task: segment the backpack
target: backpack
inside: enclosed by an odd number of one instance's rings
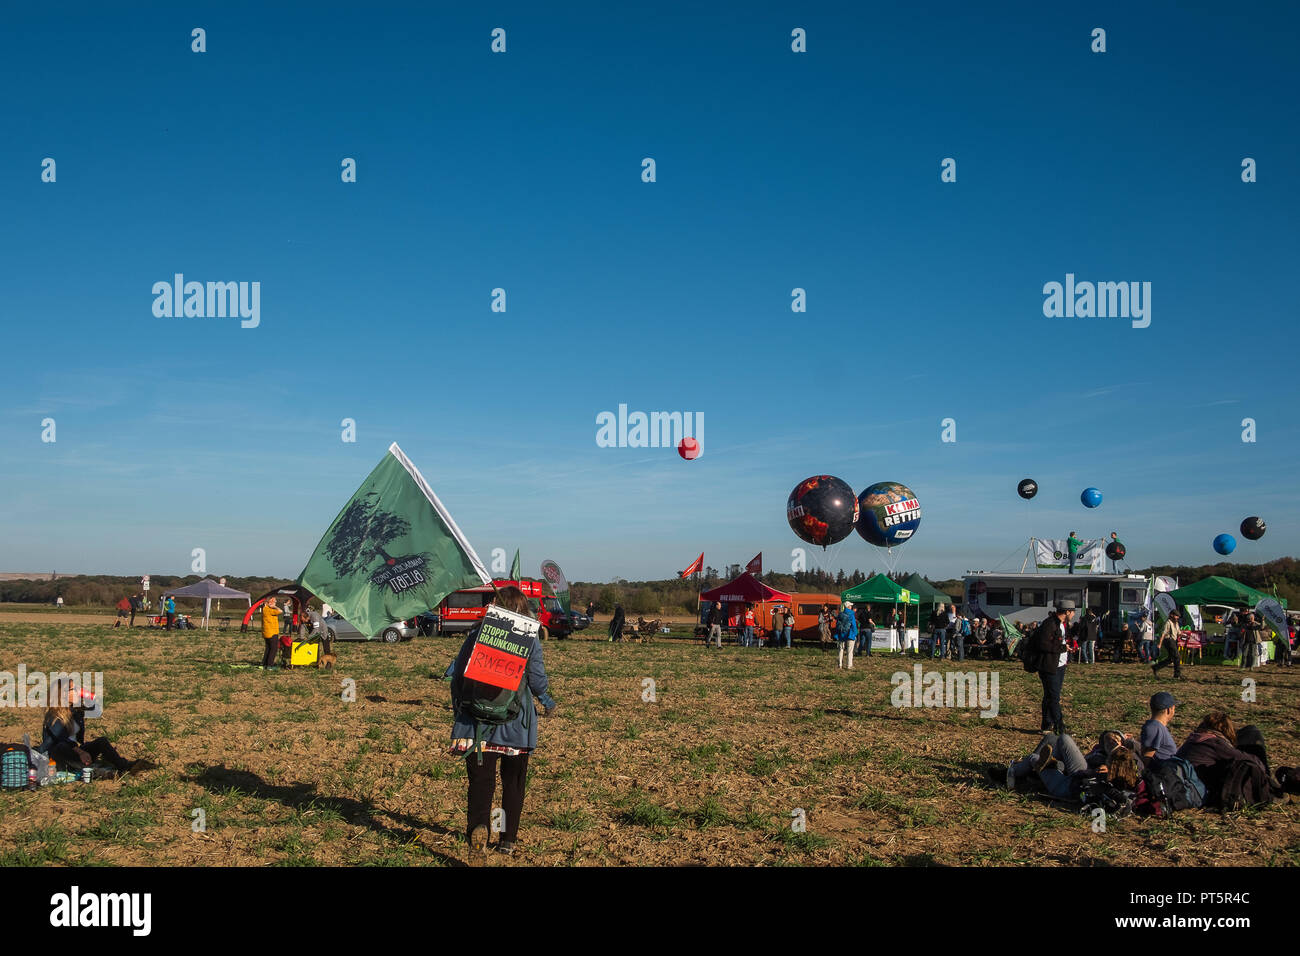
[[[1252,806],[1266,805],[1272,801],[1272,794],[1267,775],[1258,761],[1250,759],[1235,758],[1231,763],[1225,776],[1220,796],[1220,805],[1223,811],[1230,811]]]
[[[32,750],[29,735],[24,735],[22,743],[0,744],[0,789],[18,789],[30,787],[32,780],[29,775],[31,771],[35,771],[35,781],[38,786],[44,784],[51,775],[52,765],[48,758]]]
[[[527,686],[527,672],[526,667],[515,688],[503,688],[465,677],[461,670],[461,695],[457,704],[461,714],[475,723],[474,749],[478,755],[478,763],[482,763],[482,745],[493,728],[511,723],[522,714],[524,727],[529,728],[533,711],[531,693]]]
[[[1145,771],[1144,776],[1150,801],[1162,805],[1164,812],[1156,815],[1164,816],[1171,815],[1174,811],[1199,808],[1205,804],[1206,788],[1194,766],[1184,758],[1175,757],[1159,761]]]
[[[1017,649],[1021,657],[1023,667],[1026,672],[1038,672],[1044,659],[1044,654],[1041,645],[1046,633],[1044,630],[1053,619],[1049,616],[1035,628],[1032,634],[1023,638],[1020,642]]]
[[[1135,811],[1136,794],[1116,786],[1100,776],[1093,776],[1083,782],[1080,791],[1080,799],[1083,804],[1083,813],[1088,816],[1094,808],[1101,807],[1108,817],[1120,818],[1128,816]]]

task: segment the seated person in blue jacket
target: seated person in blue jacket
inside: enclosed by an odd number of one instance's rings
[[[557,704],[548,694],[548,680],[544,666],[541,644],[534,635],[525,674],[526,701],[514,719],[499,725],[482,725],[464,710],[464,673],[479,632],[477,624],[470,632],[447,673],[450,678],[454,718],[451,753],[465,754],[468,780],[467,842],[469,849],[469,866],[482,865],[487,848],[498,765],[502,784],[502,807],[505,813],[504,827],[496,850],[508,856],[514,853],[522,809],[529,756],[538,744],[538,718],[532,700],[534,696],[542,703],[547,717],[554,713]],[[527,598],[519,588],[511,586],[499,589],[494,602],[498,607],[529,617],[535,617]]]
[[[97,760],[104,760],[112,764],[121,773],[139,772],[154,767],[148,761],[140,760],[131,763],[119,755],[105,736],[85,744],[85,716],[86,708],[78,697],[73,681],[60,680],[55,683],[51,702],[58,705],[47,708],[42,727],[42,740],[38,751],[55,761],[60,768],[79,772]]]

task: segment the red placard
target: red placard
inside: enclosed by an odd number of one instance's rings
[[[464,677],[504,689],[514,689],[518,687],[527,666],[528,659],[499,649],[476,643],[466,666]]]

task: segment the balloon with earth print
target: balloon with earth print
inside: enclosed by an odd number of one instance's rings
[[[1224,533],[1215,537],[1213,541],[1213,547],[1215,551],[1221,555],[1226,555],[1230,554],[1235,550],[1236,544],[1235,538],[1229,534]]]
[[[915,494],[905,485],[895,482],[880,482],[867,487],[858,498],[859,516],[857,531],[868,542],[876,546],[890,548],[908,541],[918,528],[921,518],[921,507]]]

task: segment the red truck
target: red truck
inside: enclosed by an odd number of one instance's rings
[[[566,637],[573,632],[573,624],[556,597],[545,594],[543,582],[528,580],[517,581],[505,579],[494,579],[493,587],[483,586],[456,591],[448,595],[434,612],[437,634],[462,633],[469,630],[484,617],[486,607],[493,602],[495,589],[516,585],[528,598],[534,612],[541,625],[539,638],[545,641],[549,636]]]

